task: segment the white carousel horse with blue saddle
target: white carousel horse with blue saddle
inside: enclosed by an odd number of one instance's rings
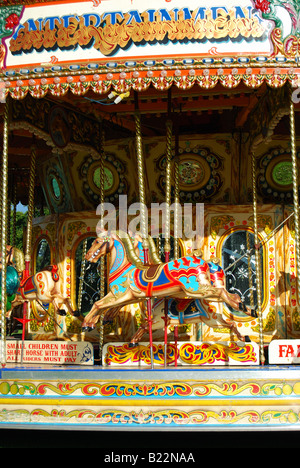
[[[218,302],[225,302],[236,310],[244,310],[240,297],[236,294],[231,294],[225,289],[224,284],[217,281],[213,284],[211,278],[209,264],[202,259],[193,255],[183,257],[169,262],[149,265],[144,265],[135,250],[129,236],[122,232],[119,237],[115,232],[108,235],[107,231],[95,240],[86,255],[86,260],[94,263],[98,261],[101,256],[110,254],[109,279],[109,292],[106,296],[95,303],[83,322],[82,327],[86,329],[94,328],[99,319],[103,317],[107,310],[111,308],[116,309],[128,304],[136,303],[148,298],[168,298],[180,301],[185,299]],[[223,325],[235,332],[239,339],[243,339],[234,323],[220,318],[218,326]],[[251,316],[251,310],[245,309],[245,313]]]

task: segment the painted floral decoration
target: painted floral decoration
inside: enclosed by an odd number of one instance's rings
[[[16,27],[19,23],[20,19],[24,6],[22,5],[16,5],[12,6],[0,7],[0,41],[5,38],[11,35]]]
[[[6,29],[13,29],[14,26],[18,25],[19,21],[17,14],[13,13],[6,18],[5,23],[6,21],[5,28]]]
[[[256,0],[254,1],[255,7],[256,9],[262,11],[264,13],[268,13],[270,9],[270,2],[267,0]]]

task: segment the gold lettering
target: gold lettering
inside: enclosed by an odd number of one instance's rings
[[[70,18],[66,27],[63,21],[56,23],[55,28],[51,29],[48,21],[39,31],[39,22],[35,21],[36,30],[32,30],[26,21],[24,27],[19,30],[16,37],[10,40],[10,51],[14,54],[22,52],[30,52],[34,49],[40,51],[44,49],[52,50],[56,47],[63,49],[77,46],[86,47],[93,47],[104,55],[111,55],[118,47],[124,48],[131,42],[138,44],[144,41],[148,42],[168,40],[170,41],[201,40],[205,38],[212,40],[226,38],[233,39],[239,37],[252,38],[260,38],[265,31],[256,17],[250,17],[236,18],[235,12],[232,8],[227,14],[223,9],[218,9],[218,14],[214,20],[211,10],[207,9],[205,18],[201,19],[195,10],[189,19],[185,19],[182,11],[178,11],[178,18],[174,17],[174,12],[169,12],[171,20],[161,20],[157,11],[154,17],[154,21],[147,21],[148,16],[145,12],[140,15],[144,22],[131,21],[126,24],[131,16],[127,13],[121,23],[112,24],[108,22],[103,26],[96,27],[96,18],[92,19],[88,26],[84,24],[84,18],[79,16],[79,21],[75,18]]]

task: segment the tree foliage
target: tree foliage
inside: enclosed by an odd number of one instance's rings
[[[24,212],[17,212],[16,215],[16,238],[15,247],[16,247],[24,251],[24,247],[25,247],[23,242],[24,236],[25,231],[26,233],[27,221],[27,212],[23,213]],[[10,227],[10,238],[9,242],[12,243],[13,241],[13,211],[11,212]]]

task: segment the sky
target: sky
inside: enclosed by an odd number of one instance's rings
[[[28,208],[28,207],[23,205],[20,203],[18,203],[16,208],[18,212],[22,212],[23,213],[27,212]]]

